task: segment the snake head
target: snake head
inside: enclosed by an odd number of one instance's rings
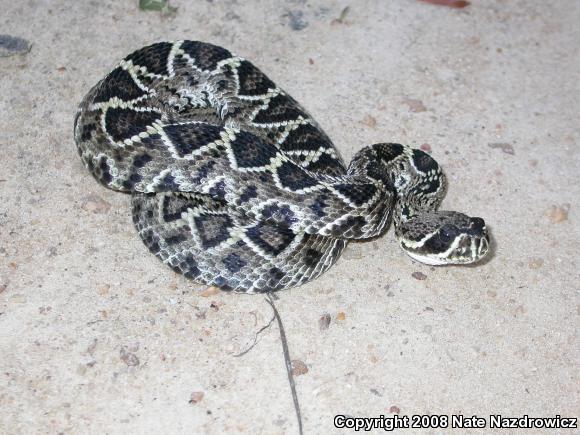
[[[489,251],[489,239],[484,220],[478,217],[470,217],[461,213],[449,211],[441,211],[417,215],[400,223],[397,229],[397,235],[402,249],[415,260],[431,265],[470,264],[479,261],[486,256]]]

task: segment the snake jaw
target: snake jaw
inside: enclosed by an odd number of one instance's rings
[[[429,231],[425,231],[419,235],[408,230],[401,232],[400,239],[401,248],[410,256],[417,261],[430,265],[464,265],[478,262],[488,254],[490,245],[485,223],[482,218],[471,218],[460,213],[452,212],[440,212],[426,215],[416,218],[408,224],[410,228],[429,228]]]

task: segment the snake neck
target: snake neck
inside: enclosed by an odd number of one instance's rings
[[[398,237],[404,223],[419,216],[435,212],[439,207],[445,194],[447,183],[444,175],[439,165],[431,156],[420,150],[393,143],[378,143],[365,148],[355,155],[347,172],[352,175],[363,175],[380,182],[395,193],[392,216],[396,234]]]

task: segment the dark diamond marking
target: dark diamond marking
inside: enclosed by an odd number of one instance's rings
[[[125,58],[128,62],[130,60],[135,65],[145,67],[149,73],[164,75],[169,75],[167,68],[168,57],[172,47],[172,44],[167,42],[161,42],[143,48],[136,51]]]
[[[235,273],[237,272],[243,267],[247,264],[244,260],[242,260],[238,254],[234,253],[230,253],[227,257],[225,257],[222,261],[225,266],[231,273]]]
[[[203,70],[214,70],[219,62],[229,58],[232,56],[229,51],[221,47],[197,41],[184,41],[181,45],[181,49],[191,57],[194,59],[196,66]]]
[[[142,180],[142,176],[140,174],[136,173],[131,173],[128,179],[124,180],[123,183],[123,187],[127,190],[132,190],[135,184]]]
[[[377,155],[378,159],[385,163],[390,161],[403,154],[404,148],[402,145],[393,143],[383,143],[372,146],[377,151]]]
[[[179,263],[171,267],[176,271],[183,274],[187,278],[193,279],[199,276],[201,272],[198,267],[198,265],[190,252],[185,257],[181,258]]]
[[[334,148],[329,138],[321,131],[312,125],[308,124],[302,124],[293,130],[291,130],[282,144],[281,143],[281,148],[286,151],[301,150],[309,150],[316,151],[321,148],[328,149]]]
[[[412,159],[413,157],[413,163],[416,168],[420,171],[425,173],[431,170],[436,170],[440,167],[435,160],[430,156],[424,152],[420,150],[414,149]]]
[[[312,204],[308,207],[319,217],[323,217],[326,216],[326,212],[323,210],[329,205],[325,202],[328,198],[326,196],[322,195]]]
[[[121,141],[146,131],[147,127],[160,118],[159,113],[148,111],[143,112],[130,109],[116,108],[109,108],[106,113],[105,118],[105,122],[107,129],[114,141]]]
[[[221,200],[225,199],[226,193],[226,185],[225,181],[221,181],[217,183],[216,184],[216,185],[211,188],[210,189],[208,193],[214,198],[217,199]]]
[[[293,163],[287,161],[277,168],[278,177],[282,186],[290,190],[295,191],[316,185],[318,181],[306,173],[304,169]]]
[[[258,112],[254,120],[255,123],[261,123],[265,124],[272,123],[278,123],[296,119],[300,116],[307,118],[307,114],[300,109],[298,103],[290,97],[284,94],[280,94],[271,99],[267,107]]]
[[[159,244],[159,240],[152,230],[146,230],[141,233],[141,235],[142,239],[147,247],[151,250],[150,251],[156,254],[158,253],[160,249]]]
[[[229,230],[233,225],[229,216],[225,215],[219,215],[205,214],[194,218],[194,222],[198,232],[203,248],[211,248],[217,246],[230,237]]]
[[[172,192],[179,191],[180,187],[176,180],[174,176],[170,174],[166,174],[163,178],[157,181],[155,185],[155,192]]]
[[[179,156],[183,157],[219,139],[222,128],[204,123],[196,123],[194,124],[175,124],[163,126],[163,129]]]
[[[336,184],[332,186],[357,206],[361,206],[370,200],[377,190],[377,189],[374,185],[366,183],[368,184]]]
[[[281,253],[294,240],[295,235],[290,228],[282,225],[275,225],[265,222],[261,222],[255,226],[248,229],[246,233],[250,240],[267,253],[275,256]]]
[[[258,138],[250,133],[242,132],[237,132],[235,141],[232,141],[230,145],[235,158],[236,163],[239,168],[256,168],[265,166],[270,164],[271,159],[275,157],[277,153],[276,148],[272,145],[264,143]]]
[[[162,217],[164,222],[172,222],[181,219],[181,214],[187,212],[189,208],[189,204],[185,202],[184,198],[179,196],[173,195],[164,195],[162,205]]]
[[[267,93],[269,89],[273,89],[276,87],[274,83],[256,67],[248,61],[242,61],[238,68],[239,84],[240,82],[239,94],[249,96],[263,95]]]
[[[98,89],[95,95],[94,100],[95,103],[106,102],[115,97],[125,101],[133,100],[146,94],[143,90],[138,87],[129,73],[120,67],[117,67],[110,73]]]
[[[152,158],[149,154],[145,153],[138,155],[134,158],[133,163],[133,164],[136,168],[140,168],[144,166],[149,162],[153,159]]]
[[[339,236],[339,235],[346,234],[350,236],[356,236],[360,234],[363,226],[367,223],[364,217],[360,216],[349,216],[346,220],[332,229],[332,234]]]
[[[319,173],[329,175],[340,175],[345,173],[345,168],[342,162],[339,160],[326,153],[322,153],[316,161],[312,162],[307,165],[307,169]]]
[[[269,205],[264,208],[261,213],[266,220],[270,220],[275,221],[277,225],[282,224],[285,226],[289,227],[297,221],[295,214],[287,205],[280,206],[276,204],[272,204],[274,205]]]

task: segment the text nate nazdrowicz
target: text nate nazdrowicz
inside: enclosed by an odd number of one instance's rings
[[[577,418],[568,418],[557,415],[553,417],[530,417],[526,415],[519,417],[505,417],[501,415],[491,415],[487,418],[475,416],[449,415],[437,415],[387,416],[381,415],[377,417],[354,417],[337,414],[334,418],[334,427],[339,428],[345,428],[357,431],[369,431],[375,429],[382,429],[386,431],[392,431],[396,429],[473,428],[549,428],[572,429],[577,428]]]

